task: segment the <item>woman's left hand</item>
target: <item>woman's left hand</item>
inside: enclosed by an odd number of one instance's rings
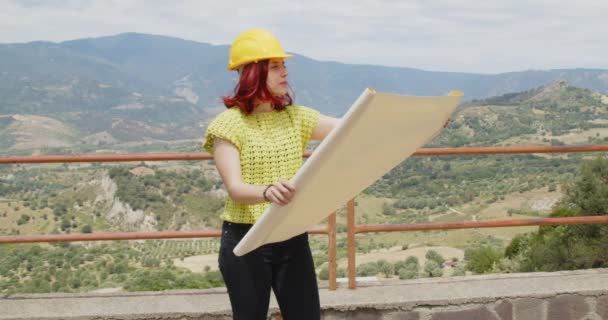
[[[272,185],[268,188],[266,190],[264,194],[265,198],[266,198],[272,202],[276,203],[280,205],[285,205],[289,204],[295,193],[296,189],[292,182],[285,180],[280,180]]]

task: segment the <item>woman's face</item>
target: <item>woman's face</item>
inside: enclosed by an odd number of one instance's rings
[[[267,80],[267,86],[271,93],[276,96],[285,96],[288,92],[288,72],[283,59],[270,59],[269,62]]]

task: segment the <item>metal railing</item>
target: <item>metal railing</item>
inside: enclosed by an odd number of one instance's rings
[[[430,223],[406,224],[371,224],[355,225],[355,209],[354,198],[347,202],[347,240],[348,274],[348,286],[351,290],[356,288],[356,249],[355,236],[359,233],[384,232],[419,231],[483,228],[554,225],[608,223],[608,216],[586,216],[562,218],[513,219],[476,222]],[[608,152],[608,145],[588,145],[586,146],[530,146],[508,147],[442,148],[420,149],[413,155],[422,156],[467,155],[509,154],[554,153],[597,152]]]
[[[462,229],[550,225],[608,223],[608,216],[589,216],[562,218],[516,219],[493,221],[471,222],[405,224],[373,224],[355,225],[355,208],[354,199],[347,202],[347,242],[348,276],[349,288],[356,289],[355,235],[359,233]],[[0,236],[0,244],[5,243],[64,242],[77,241],[137,240],[144,239],[190,238],[220,237],[221,232],[217,230],[203,230],[197,231],[124,232],[80,234],[36,235]],[[118,162],[141,161],[178,161],[213,160],[212,156],[207,153],[149,153],[145,154],[107,154],[73,155],[19,156],[0,157],[0,164],[51,163],[86,162]],[[601,152],[608,152],[608,145],[588,145],[586,146],[534,146],[512,147],[425,148],[417,150],[412,156],[474,155],[491,154],[548,153]],[[328,217],[327,227],[323,228],[315,228],[307,231],[312,234],[324,234],[328,236],[329,284],[330,290],[336,290],[337,284],[336,212]],[[311,156],[311,152],[307,151],[305,157]]]

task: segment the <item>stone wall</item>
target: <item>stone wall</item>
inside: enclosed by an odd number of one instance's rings
[[[330,309],[324,310],[323,319],[328,320],[356,319],[361,320],[443,320],[569,320],[608,320],[608,295],[588,296],[577,294],[565,294],[556,296],[531,298],[515,298],[501,299],[493,303],[481,304],[470,304],[443,306],[432,306],[416,307],[409,310],[363,308],[351,310],[335,310]],[[275,315],[275,319],[281,318]]]
[[[346,283],[341,282],[337,291],[327,290],[326,283],[321,283],[320,295],[324,320],[352,319],[359,320],[562,320],[608,320],[608,269],[563,272],[468,276],[460,277],[423,279],[403,281],[389,280],[359,283],[359,287],[354,290],[346,288]],[[230,303],[224,287],[205,290],[181,290],[161,292],[105,292],[74,294],[41,294],[0,296],[0,320],[166,320],[231,320]],[[273,298],[270,307],[270,319],[276,320],[281,319],[277,305]]]

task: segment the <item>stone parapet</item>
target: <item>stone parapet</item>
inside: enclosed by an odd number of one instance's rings
[[[320,292],[324,319],[435,320],[562,320],[570,319],[583,320],[608,319],[608,268],[581,271],[472,276],[404,281],[381,281],[362,283],[356,291],[345,288],[343,283],[336,291],[330,291],[322,284]],[[0,320],[15,319],[55,320],[59,319],[84,320],[165,320],[200,320],[231,319],[229,301],[224,288],[216,289],[156,292],[112,293],[12,295],[0,298]],[[273,298],[270,318],[279,319],[277,304]]]

